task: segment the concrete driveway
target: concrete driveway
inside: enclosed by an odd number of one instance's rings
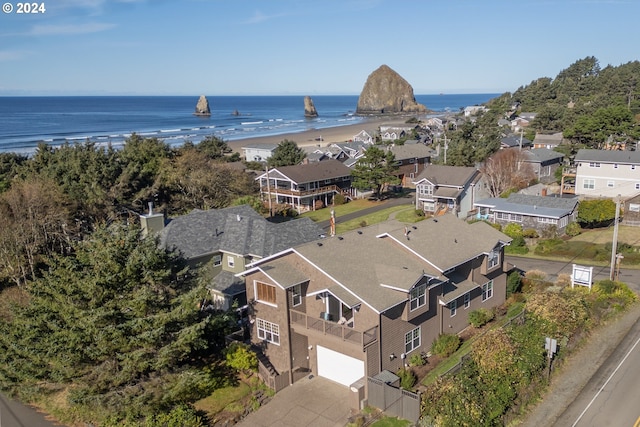
[[[235,426],[250,427],[285,426],[344,427],[347,423],[349,418],[354,412],[350,408],[350,392],[349,388],[321,377],[314,377],[310,379],[306,377],[280,391],[265,405],[242,420]]]

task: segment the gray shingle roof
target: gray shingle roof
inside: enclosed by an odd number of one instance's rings
[[[339,178],[351,175],[351,170],[341,162],[333,159],[330,159],[319,162],[290,166],[278,167],[274,169],[297,184],[310,182],[314,182],[322,180]]]
[[[538,148],[530,150],[524,151],[525,156],[527,157],[527,161],[531,163],[542,163],[542,164],[555,161],[559,163],[564,157],[563,154],[556,151],[545,148]]]
[[[190,259],[222,251],[240,255],[250,255],[264,257],[278,252],[295,245],[313,240],[323,233],[323,229],[309,219],[304,218],[276,224],[269,222],[247,205],[243,205],[224,209],[203,211],[195,210],[189,214],[174,219],[160,232],[160,242],[162,246],[170,250],[179,250],[185,258]]]
[[[434,155],[434,150],[427,146],[423,144],[405,144],[403,145],[395,145],[389,149],[394,155],[396,160],[400,161],[401,160],[416,158],[420,159],[425,158],[429,158]]]
[[[390,221],[343,234],[339,237],[328,238],[300,245],[294,248],[294,252],[338,282],[331,289],[340,298],[344,298],[349,305],[361,301],[380,312],[407,300],[407,292],[425,275],[446,279],[444,272],[481,254],[490,252],[501,242],[510,242],[510,238],[483,222],[469,224],[451,215],[444,215],[435,220],[425,220],[407,228],[409,239],[405,236],[405,225],[396,221]],[[298,269],[299,258],[295,256],[278,258],[289,263],[290,269]],[[278,260],[265,260],[259,267],[269,266]]]
[[[234,273],[226,271],[221,271],[214,277],[212,281],[206,288],[216,290],[224,294],[231,296],[237,295],[245,292],[245,283],[243,279],[235,277]]]
[[[445,165],[429,165],[415,178],[414,183],[417,183],[422,180],[425,179],[434,184],[448,186],[464,186],[474,178],[480,172],[474,167],[447,166]]]
[[[640,164],[640,151],[625,151],[607,150],[585,149],[580,149],[575,156],[575,161],[593,161],[605,163],[639,164]]]
[[[492,198],[481,200],[475,203],[476,206],[481,206],[490,207],[495,211],[512,213],[524,215],[554,218],[560,218],[570,214],[576,209],[578,202],[578,197],[566,198],[529,195],[517,193],[513,193],[507,199],[501,198]]]
[[[519,147],[520,145],[521,139],[522,141],[522,146],[524,147],[528,147],[532,145],[532,142],[526,138],[523,137],[522,139],[518,136],[516,136],[512,135],[501,139],[501,143],[509,147]]]

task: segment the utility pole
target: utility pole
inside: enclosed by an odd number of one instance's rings
[[[617,256],[617,251],[618,229],[619,215],[621,199],[621,195],[619,194],[616,199],[616,207],[614,225],[614,230],[613,237],[611,258],[610,273],[610,280],[615,280],[615,271]]]
[[[447,151],[448,147],[446,134],[444,134],[444,163],[446,166],[447,162]]]

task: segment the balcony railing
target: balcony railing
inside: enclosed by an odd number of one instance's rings
[[[314,189],[306,190],[292,190],[289,188],[286,189],[282,188],[271,188],[270,190],[271,194],[287,195],[301,197],[313,196],[313,195],[333,193],[341,193],[342,189],[336,185],[330,185]],[[266,186],[262,188],[262,193],[268,193]]]
[[[363,332],[358,331],[350,327],[333,322],[325,320],[319,317],[313,317],[301,312],[294,310],[290,310],[290,317],[292,326],[300,326],[308,330],[312,330],[323,334],[332,336],[347,342],[360,345],[364,348],[377,340],[377,326],[369,329]]]

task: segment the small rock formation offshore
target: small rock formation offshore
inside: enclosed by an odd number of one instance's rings
[[[318,117],[318,113],[310,96],[305,96],[304,99],[304,116],[308,118],[311,118]]]
[[[195,110],[194,115],[199,116],[210,116],[211,114],[209,104],[207,98],[203,95],[201,95],[198,100]]]
[[[383,65],[369,75],[358,100],[356,114],[366,115],[371,114],[425,113],[428,111],[425,106],[416,102],[414,95],[412,86],[396,72],[386,65]]]

